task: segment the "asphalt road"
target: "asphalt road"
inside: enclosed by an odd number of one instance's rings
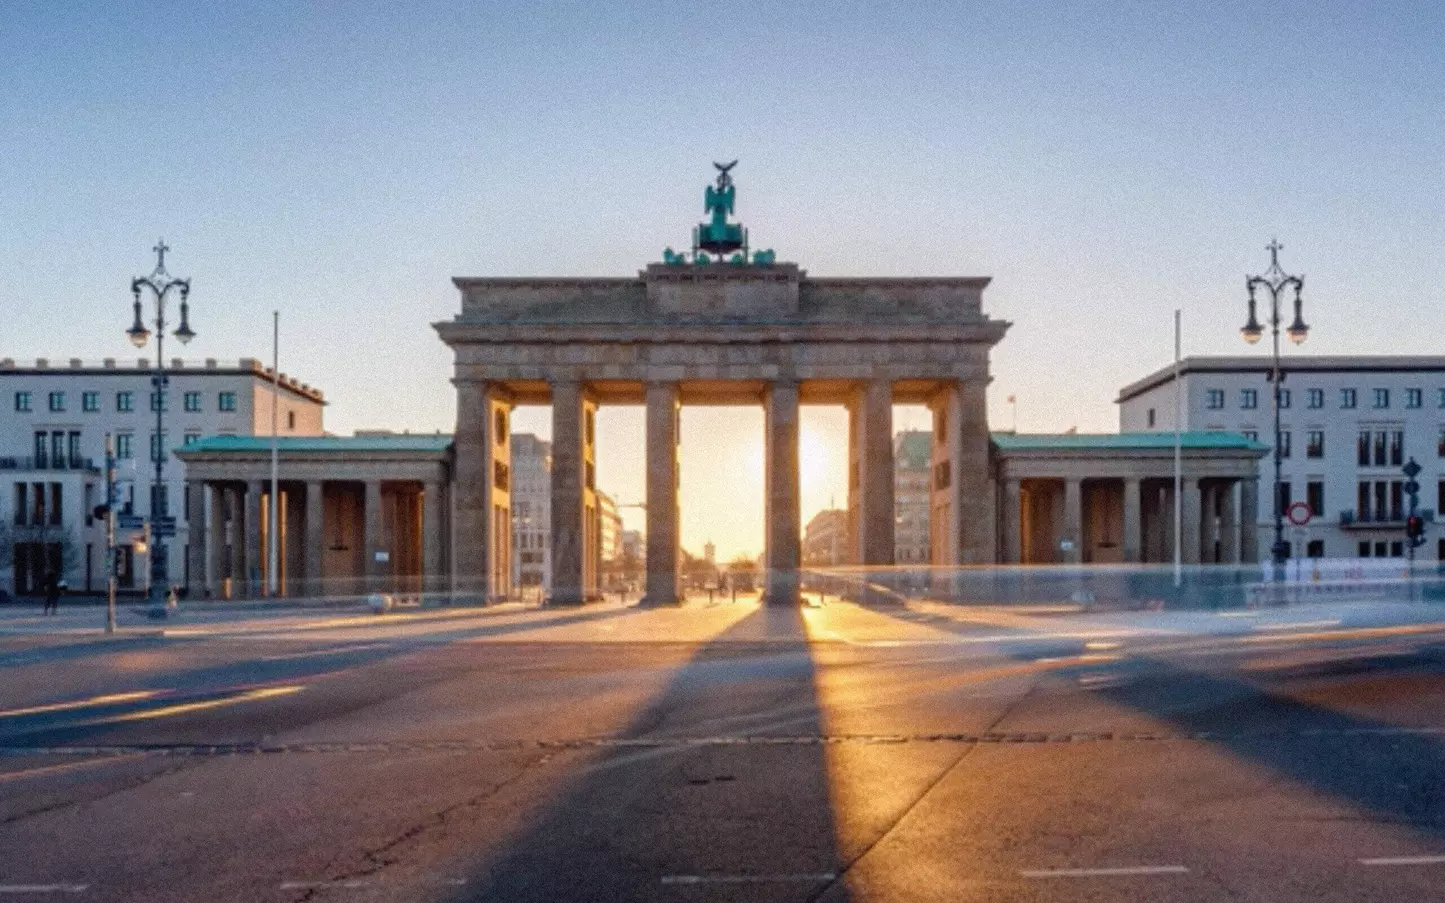
[[[13,621],[0,638],[0,894],[6,899],[191,901],[412,900],[906,901],[1445,900],[1445,611],[1419,608],[1410,617],[1368,620],[1369,608],[1246,615],[1211,633],[1142,615],[1103,621],[936,608],[865,610],[842,604],[792,614],[738,604],[653,613],[621,607],[389,620],[363,617],[263,618],[109,638]]]

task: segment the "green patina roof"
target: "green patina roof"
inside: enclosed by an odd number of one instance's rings
[[[276,441],[280,452],[306,453],[426,452],[443,453],[452,443],[452,435],[402,435],[346,437],[337,436],[281,437]],[[180,449],[181,453],[200,452],[231,452],[246,453],[269,452],[272,440],[270,436],[208,436]]]
[[[930,467],[932,448],[932,431],[908,430],[897,435],[898,442],[895,458],[900,467],[917,469]]]
[[[994,433],[992,439],[996,446],[1002,451],[1137,450],[1165,450],[1174,448],[1175,436],[1174,432],[1138,432],[1115,434],[1028,434]],[[1180,434],[1180,446],[1184,449],[1207,450],[1266,450],[1267,447],[1238,433],[1215,431],[1193,431]]]

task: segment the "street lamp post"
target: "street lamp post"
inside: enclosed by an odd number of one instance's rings
[[[163,352],[163,343],[166,325],[165,312],[166,297],[174,289],[179,295],[180,323],[172,335],[184,345],[195,336],[188,323],[188,297],[191,280],[172,277],[166,270],[164,257],[169,248],[162,239],[153,249],[157,255],[157,265],[150,275],[132,279],[134,323],[125,333],[136,348],[144,348],[152,334],[143,321],[141,296],[143,288],[149,290],[155,301],[154,331],[156,343],[156,363],[152,378],[155,418],[154,479],[151,492],[151,616],[163,618],[167,615],[167,594],[168,574],[165,530],[160,527],[159,518],[166,516],[168,507],[164,479],[164,469],[168,451],[164,438],[163,417],[166,406],[166,388],[168,384]]]
[[[1255,344],[1262,338],[1264,330],[1257,317],[1256,293],[1261,287],[1269,293],[1271,304],[1269,324],[1272,338],[1272,371],[1274,430],[1273,456],[1274,476],[1273,496],[1274,542],[1271,548],[1275,581],[1282,580],[1284,568],[1290,554],[1290,547],[1284,538],[1284,500],[1282,496],[1282,439],[1281,412],[1282,373],[1280,359],[1281,296],[1287,288],[1294,288],[1293,321],[1285,330],[1292,343],[1302,344],[1308,336],[1308,327],[1302,319],[1302,299],[1303,277],[1285,274],[1278,262],[1278,252],[1283,246],[1273,239],[1267,247],[1271,256],[1271,266],[1262,276],[1247,276],[1248,306],[1248,321],[1240,332],[1247,343]]]

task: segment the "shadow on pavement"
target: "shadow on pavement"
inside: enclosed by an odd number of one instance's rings
[[[43,711],[0,718],[0,746],[11,748],[56,747],[86,743],[124,743],[140,729],[114,719],[173,706],[183,702],[222,699],[243,688],[284,683],[296,683],[410,654],[426,647],[467,640],[499,637],[531,630],[615,619],[637,613],[637,607],[579,610],[547,619],[467,626],[429,632],[425,636],[340,639],[314,638],[318,648],[300,647],[292,653],[266,657],[248,657],[197,667],[174,667],[135,672],[135,680],[113,686],[111,692],[164,691],[155,696],[96,706],[54,709],[51,704],[71,702],[68,698],[30,700],[27,704]],[[133,652],[161,656],[173,650],[206,650],[207,636],[161,637],[157,636],[92,640],[14,653],[26,664],[45,665],[63,662],[77,666],[105,668],[104,656]],[[302,713],[258,719],[252,732],[256,738],[286,730]],[[266,636],[240,637],[241,642],[267,643]],[[276,705],[306,704],[304,695]],[[185,728],[185,721],[167,721],[167,727]],[[145,733],[150,736],[160,721],[153,721]],[[230,742],[244,742],[244,738],[230,737]]]
[[[676,745],[605,748],[573,765],[560,792],[484,862],[460,899],[509,901],[694,899],[805,900],[815,899],[842,869],[824,746],[759,742],[697,745],[681,742]],[[728,737],[821,736],[824,729],[813,664],[799,610],[763,607],[696,648],[658,695],[614,735],[621,739],[664,738],[698,725],[725,720],[734,726]],[[765,652],[731,640],[761,636],[771,640]]]
[[[1243,761],[1270,770],[1312,790],[1366,810],[1384,819],[1445,838],[1445,732],[1415,730],[1271,691],[1258,680],[1188,668],[1157,655],[1130,656],[1107,665],[1132,680],[1089,690],[1095,697],[1156,720],[1168,730],[1219,747]],[[1404,678],[1445,673],[1445,660],[1434,647],[1417,653],[1374,658],[1336,670],[1360,678]],[[1059,643],[1028,641],[1013,645],[1000,644],[1005,654],[1017,661],[1035,661],[1039,653],[1059,655]],[[1075,678],[1099,666],[1085,664],[1050,671],[1044,679]],[[930,626],[964,635],[977,626],[929,620]],[[912,613],[881,608],[874,611],[905,621],[917,620]],[[1066,640],[1069,654],[1085,653],[1084,640]],[[989,628],[1000,633],[1019,632],[1003,628]]]

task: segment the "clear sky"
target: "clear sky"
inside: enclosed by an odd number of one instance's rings
[[[62,3],[8,0],[0,31],[0,357],[127,356],[128,280],[149,270],[156,237],[170,241],[172,272],[194,279],[192,357],[266,356],[271,309],[283,311],[283,369],[329,392],[328,427],[451,428],[448,352],[427,325],[456,311],[451,275],[627,275],[688,239],[714,159],[737,159],[738,212],[755,240],[817,275],[992,275],[985,309],[1015,324],[994,355],[993,423],[1008,428],[1013,393],[1020,430],[1113,430],[1117,387],[1169,361],[1172,309],[1183,308],[1186,353],[1239,353],[1245,275],[1267,265],[1264,244],[1277,233],[1288,270],[1306,274],[1310,352],[1441,352],[1445,274],[1445,13],[1441,4],[1370,2],[725,3],[689,8],[679,3]],[[756,443],[760,412],[690,412],[684,423],[684,499],[706,515],[683,526],[690,548],[712,534],[722,555],[758,547],[762,503],[719,461]],[[602,478],[627,500],[640,499],[640,477],[628,446],[641,432],[636,410],[605,416]],[[808,414],[830,459],[805,497],[809,514],[842,485],[837,411]]]

